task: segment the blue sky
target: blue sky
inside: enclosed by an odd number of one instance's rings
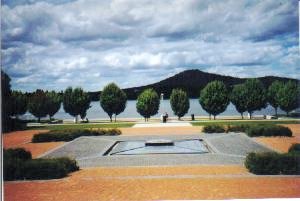
[[[2,0],[1,16],[2,36],[1,54],[2,58],[2,68],[12,77],[12,88],[24,91],[33,91],[38,88],[50,90],[63,90],[69,86],[80,86],[89,91],[100,91],[108,82],[114,82],[123,88],[143,85],[153,83],[187,69],[197,69],[208,72],[241,77],[253,77],[269,75],[300,78],[298,27],[299,15],[298,0],[250,0],[246,1],[226,0],[165,0],[161,1],[137,0],[113,0],[109,1],[89,0],[17,0]]]

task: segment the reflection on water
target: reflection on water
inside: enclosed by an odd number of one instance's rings
[[[87,118],[91,119],[108,118],[108,116],[103,110],[100,105],[100,102],[96,101],[98,102],[93,102],[91,103],[91,107],[87,112]],[[134,100],[130,100],[132,101],[127,101],[127,105],[125,111],[119,115],[118,116],[118,117],[127,118],[132,118],[141,117],[138,112],[137,114],[136,107],[136,101]],[[191,116],[189,115],[194,114],[197,116],[204,116],[208,115],[201,107],[198,101],[198,99],[190,99],[190,108],[186,116]],[[160,106],[158,114],[153,117],[158,117],[162,114],[166,112],[170,115],[168,116],[174,116],[173,112],[171,108],[169,100],[163,100],[160,102]],[[233,116],[240,115],[235,109],[234,105],[230,104],[227,108],[225,112],[221,113],[220,116]],[[68,114],[64,112],[63,107],[61,107],[59,111],[54,117],[54,118],[61,119],[72,119],[73,117]],[[274,114],[274,109],[270,106],[266,107],[268,108],[263,109],[260,111],[256,111],[255,110],[254,115],[264,114],[265,115],[270,115]],[[32,114],[26,113],[28,114],[25,114],[24,118],[29,119],[33,118]],[[277,112],[285,114],[284,113],[284,112],[280,110]]]

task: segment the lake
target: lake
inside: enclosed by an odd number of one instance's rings
[[[87,112],[87,118],[90,119],[97,119],[108,118],[108,116],[103,110],[100,105],[99,101],[95,102],[91,102],[91,107]],[[116,117],[127,118],[134,118],[141,117],[141,116],[136,110],[136,101],[134,100],[129,100],[131,101],[127,101],[127,105],[125,111]],[[190,108],[186,116],[191,116],[189,115],[194,114],[197,116],[208,116],[208,113],[205,112],[200,105],[198,101],[198,99],[190,99]],[[160,117],[160,115],[166,112],[170,115],[168,116],[174,116],[173,112],[171,108],[169,100],[161,100],[158,114],[153,117]],[[222,113],[218,116],[235,116],[240,115],[235,109],[234,105],[230,104],[227,108],[225,112]],[[59,111],[55,114],[54,118],[59,119],[72,119],[73,117],[68,114],[64,112],[63,107],[61,107]],[[269,106],[268,107],[259,111],[255,111],[253,115],[259,115],[263,114],[266,115],[270,115],[274,114],[274,110],[273,107]],[[30,119],[34,118],[30,113],[27,113],[22,117],[26,119]],[[284,113],[283,111],[279,110],[278,113]],[[246,115],[246,113],[243,114]]]

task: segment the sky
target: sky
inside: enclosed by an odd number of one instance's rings
[[[100,91],[107,83],[114,82],[123,88],[145,85],[159,81],[182,71],[192,69],[197,69],[207,72],[240,77],[256,77],[269,75],[295,78],[300,79],[299,52],[299,13],[298,0],[167,0],[101,0],[1,0],[2,5],[1,12],[2,41],[1,52],[1,68],[11,77],[12,90],[33,91],[39,89],[60,91],[69,86],[75,87],[79,86],[88,91]]]

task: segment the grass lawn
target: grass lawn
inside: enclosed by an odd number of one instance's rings
[[[205,121],[201,122],[202,121],[196,122],[195,122],[190,123],[194,126],[198,126],[213,125],[217,124],[220,125],[233,125],[250,124],[300,124],[300,121],[298,120],[207,120],[209,121]]]
[[[37,126],[27,127],[27,129],[31,129],[46,130],[56,130],[73,129],[81,129],[98,128],[118,128],[131,127],[135,124],[133,123],[109,123],[93,124],[85,123],[83,124],[69,124],[57,125],[53,125]]]

